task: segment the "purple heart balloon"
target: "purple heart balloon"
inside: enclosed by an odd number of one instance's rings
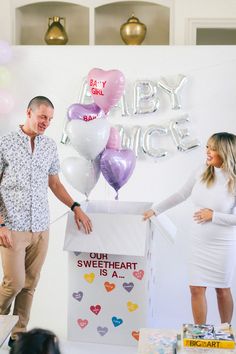
[[[75,120],[79,119],[85,121],[90,121],[95,119],[98,118],[104,117],[105,115],[102,109],[94,103],[90,104],[82,104],[76,103],[69,106],[67,113],[68,120]]]
[[[116,192],[126,183],[132,174],[136,163],[136,159],[135,155],[133,151],[129,149],[119,150],[110,149],[106,149],[102,154],[100,163],[101,171],[104,177],[110,185],[114,188]]]

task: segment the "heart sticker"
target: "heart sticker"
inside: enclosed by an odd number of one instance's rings
[[[113,283],[105,282],[104,285],[108,293],[109,292],[110,292],[115,288],[115,284]]]
[[[94,273],[90,273],[88,274],[84,274],[84,278],[88,283],[92,283],[93,282],[95,278],[95,274]]]
[[[138,305],[134,303],[133,304],[130,300],[129,302],[127,302],[128,311],[131,312],[135,311],[138,307]]]
[[[138,270],[140,271],[134,271],[133,273],[134,277],[140,280],[142,280],[142,279],[144,275],[144,271],[142,270]]]
[[[123,320],[114,316],[112,318],[112,322],[115,327],[116,327],[120,326],[123,322]]]
[[[77,321],[78,325],[82,328],[80,329],[84,329],[88,324],[88,320],[86,319],[82,320],[84,319],[78,319]]]
[[[139,338],[139,331],[132,331],[132,334],[133,338],[137,340],[138,342]]]
[[[83,297],[83,292],[82,291],[76,292],[78,293],[75,292],[72,294],[73,298],[77,300],[77,301],[81,301]]]
[[[94,305],[90,306],[90,310],[96,315],[98,315],[99,311],[100,313],[101,307],[102,306],[98,305],[92,306]]]
[[[77,256],[81,254],[81,252],[76,251],[73,253]]]
[[[132,282],[128,283],[123,283],[123,285],[122,285],[124,289],[128,292],[131,292],[134,286],[134,283]]]
[[[98,328],[97,326],[97,332],[102,336],[103,336],[108,332],[108,328],[107,327],[103,327],[99,326]]]

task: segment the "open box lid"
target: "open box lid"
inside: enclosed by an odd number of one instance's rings
[[[89,216],[93,225],[93,231],[87,236],[83,231],[79,231],[74,221],[74,215],[71,211],[68,216],[64,246],[64,249],[70,251],[77,251],[91,253],[100,253],[135,256],[145,256],[146,242],[147,235],[150,230],[150,223],[142,221],[142,213],[150,207],[151,203],[107,201],[94,201],[82,206],[83,208]]]

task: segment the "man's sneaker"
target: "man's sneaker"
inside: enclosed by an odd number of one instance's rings
[[[16,340],[11,338],[10,336],[8,343],[8,345],[11,349],[12,348]]]

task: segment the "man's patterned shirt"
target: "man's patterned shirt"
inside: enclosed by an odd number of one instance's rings
[[[56,144],[51,138],[43,135],[36,136],[34,142],[34,150],[32,153],[30,138],[19,128],[16,132],[12,132],[4,136],[0,137],[0,176],[2,175],[0,182],[0,213],[7,227],[12,230],[37,232],[47,230],[49,226],[48,183],[49,175],[54,175],[58,174],[60,168]]]

